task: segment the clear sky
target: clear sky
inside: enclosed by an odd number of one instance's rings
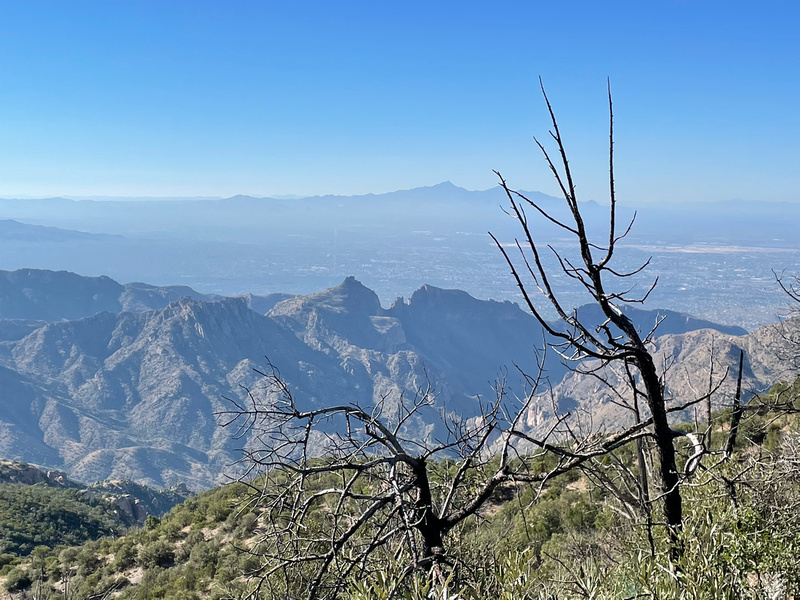
[[[583,199],[606,198],[606,78],[610,76],[615,100],[618,190],[630,202],[748,199],[800,202],[800,4],[793,1],[499,1],[280,1],[40,1],[0,0],[0,196],[91,195],[298,195],[376,193],[449,181],[469,189],[485,189],[497,183],[491,169],[498,169],[518,188],[555,193],[555,188],[533,145],[532,136],[546,137],[548,125],[536,78],[542,77],[559,116]]]

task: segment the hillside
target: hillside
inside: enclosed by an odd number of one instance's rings
[[[742,437],[732,460],[719,471],[748,473],[747,484],[740,487],[738,522],[718,478],[704,476],[702,485],[684,487],[687,517],[683,582],[674,587],[664,550],[662,534],[655,530],[657,553],[651,557],[641,526],[620,510],[621,503],[608,486],[590,476],[591,470],[564,475],[540,487],[515,486],[499,490],[480,514],[453,533],[448,555],[463,568],[436,585],[465,598],[526,598],[555,597],[566,600],[585,599],[585,589],[575,585],[570,577],[582,567],[596,599],[618,599],[622,591],[638,591],[638,597],[676,600],[691,592],[698,598],[763,598],[771,590],[796,590],[800,584],[800,564],[794,549],[798,543],[797,514],[792,508],[798,498],[797,471],[791,469],[790,476],[774,480],[774,471],[785,469],[797,458],[797,422],[792,416],[770,415],[770,436]],[[107,593],[116,598],[205,599],[242,598],[303,598],[301,586],[309,583],[302,578],[284,581],[283,571],[261,583],[258,578],[273,564],[266,514],[258,499],[261,493],[273,491],[257,482],[253,487],[237,483],[209,490],[181,503],[160,519],[149,518],[143,528],[110,535],[75,547],[41,548],[28,560],[0,557],[0,584],[13,594],[43,588],[55,596],[68,586],[71,599],[86,600]],[[404,568],[398,542],[389,553],[376,557],[380,567],[347,577],[341,593],[323,597],[361,599],[385,597]],[[413,600],[431,598],[425,575],[410,576],[403,597]],[[446,476],[446,465],[429,466],[434,481]],[[720,414],[715,436],[725,434],[725,417]],[[631,468],[632,454],[624,451],[616,456]],[[746,432],[758,429],[751,420],[765,420],[757,414],[747,420]],[[760,579],[747,575],[768,568],[771,576]],[[324,503],[309,509],[325,515]],[[325,480],[307,483],[319,487]]]
[[[105,234],[89,233],[67,229],[22,223],[11,219],[0,219],[0,238],[7,242],[44,243],[60,243],[78,241],[95,241],[100,242],[119,237]]]
[[[37,546],[77,545],[103,536],[118,535],[133,526],[141,526],[149,515],[161,516],[191,495],[184,487],[167,490],[154,490],[129,481],[104,481],[89,485],[70,480],[64,472],[44,470],[31,464],[0,460],[0,555],[26,556]]]

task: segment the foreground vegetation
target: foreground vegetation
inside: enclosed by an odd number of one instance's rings
[[[426,598],[499,599],[590,598],[790,598],[800,593],[800,467],[800,422],[786,411],[774,412],[753,410],[743,419],[735,453],[728,461],[711,456],[683,487],[685,518],[681,542],[683,550],[679,563],[671,563],[666,529],[625,505],[624,494],[611,486],[618,468],[605,456],[590,470],[570,472],[536,487],[509,484],[500,488],[483,510],[451,532],[445,564],[434,573],[420,571],[402,579],[409,562],[401,544],[387,545],[364,570],[352,576],[337,597],[359,600],[394,597],[415,600]],[[303,578],[264,577],[272,564],[269,539],[264,537],[267,514],[253,503],[255,488],[237,483],[191,498],[160,519],[150,517],[144,527],[115,538],[111,530],[106,537],[77,546],[54,545],[46,536],[28,558],[21,547],[1,555],[0,577],[13,598],[176,598],[304,598]],[[776,386],[773,397],[796,404],[798,386]],[[730,411],[715,416],[714,438],[726,438]],[[633,443],[617,455],[628,469],[635,470]],[[444,479],[455,462],[442,461],[433,472]],[[313,508],[319,524],[324,524],[326,507],[323,501]],[[610,481],[597,479],[597,468],[608,470]],[[326,486],[325,474],[308,486]],[[77,530],[95,523],[88,514]],[[40,494],[39,486],[28,487],[27,494]]]

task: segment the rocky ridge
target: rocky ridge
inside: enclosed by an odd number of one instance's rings
[[[479,416],[481,398],[494,397],[494,384],[502,379],[509,394],[523,396],[529,392],[521,372],[535,372],[543,338],[539,323],[513,303],[478,300],[461,291],[425,286],[385,310],[374,293],[351,277],[340,285],[316,294],[287,298],[262,315],[248,308],[248,298],[231,298],[209,301],[184,297],[155,310],[136,312],[100,312],[80,319],[39,324],[19,339],[0,341],[0,456],[49,465],[82,480],[123,479],[163,488],[183,482],[192,489],[204,489],[235,475],[238,449],[254,440],[233,438],[232,430],[217,426],[217,416],[232,407],[225,397],[244,402],[249,390],[263,398],[263,382],[253,368],[264,368],[267,356],[280,370],[299,402],[309,407],[346,402],[371,406],[380,401],[395,401],[430,384],[436,393],[436,406],[413,425],[421,439],[436,434],[435,424],[442,410],[469,418]],[[729,365],[736,348],[744,346],[748,353],[747,387],[754,390],[780,379],[780,362],[770,354],[779,337],[765,330],[742,336],[731,328],[696,329],[715,325],[671,313],[664,322],[674,333],[659,337],[655,344],[672,367],[668,372],[668,390],[677,399],[703,383],[683,376],[684,371],[703,373],[713,343],[719,374]],[[591,413],[595,425],[615,426],[626,419],[595,380],[569,371],[553,351],[546,356],[545,372],[562,407],[580,406]],[[544,399],[532,408],[526,422],[532,430],[546,426],[553,416]],[[635,311],[630,314],[645,333],[658,318],[658,311]]]
[[[191,496],[191,492],[184,486],[178,485],[169,489],[155,490],[131,481],[110,480],[93,483],[89,485],[72,480],[64,471],[52,470],[22,462],[0,459],[0,484],[27,485],[43,485],[49,487],[78,489],[86,501],[91,503],[102,502],[113,506],[121,522],[127,525],[142,525],[149,515],[161,516]]]
[[[26,323],[81,319],[102,312],[144,312],[166,307],[169,303],[188,297],[202,301],[216,301],[224,297],[214,294],[202,294],[189,287],[180,285],[156,286],[139,282],[121,284],[106,276],[88,277],[65,271],[53,271],[37,269],[21,269],[14,271],[0,270],[0,324],[4,325],[0,332],[0,339],[20,339],[9,333],[24,327]],[[291,296],[286,294],[272,294],[265,296],[248,294],[243,296],[249,306],[258,312],[265,313],[277,303]],[[13,330],[8,321],[17,322]]]

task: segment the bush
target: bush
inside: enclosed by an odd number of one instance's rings
[[[102,565],[102,559],[95,553],[94,548],[86,546],[76,555],[75,559],[77,566],[77,574],[82,577],[86,577],[90,576],[99,570]]]
[[[146,569],[151,569],[155,567],[167,568],[173,566],[175,559],[175,554],[172,546],[162,540],[157,540],[142,547],[138,554],[138,564]]]
[[[138,555],[138,550],[131,540],[126,540],[127,543],[124,544],[117,549],[114,562],[112,566],[114,571],[121,572],[133,566],[136,562]]]
[[[6,579],[5,586],[6,590],[10,593],[20,592],[30,587],[32,583],[32,579],[29,573],[19,568],[15,567],[9,571]]]
[[[13,562],[17,558],[15,554],[9,553],[0,554],[0,567],[2,567]]]

